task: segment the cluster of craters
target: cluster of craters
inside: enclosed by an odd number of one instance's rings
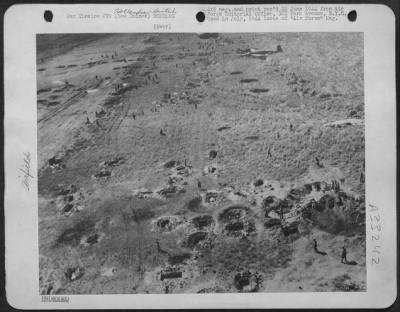
[[[227,189],[210,191],[205,190],[201,195],[190,200],[187,205],[188,211],[195,216],[190,219],[185,217],[171,216],[163,216],[156,221],[157,227],[160,232],[182,229],[184,239],[181,248],[188,250],[178,255],[170,256],[166,270],[172,270],[172,267],[186,267],[196,266],[197,261],[202,255],[213,247],[215,238],[238,239],[250,238],[257,235],[262,227],[257,227],[257,223],[261,222],[267,231],[279,232],[286,237],[291,236],[293,240],[301,236],[302,225],[315,226],[328,232],[345,234],[346,230],[352,230],[363,225],[364,207],[364,198],[355,196],[343,191],[339,182],[333,179],[330,183],[318,181],[307,183],[295,188],[290,189],[282,196],[273,195],[272,187],[257,180],[253,186],[257,188],[265,185],[265,192],[272,194],[264,197],[261,202],[253,200],[250,191],[243,190],[240,203],[244,203],[243,198],[251,204],[247,205],[238,203],[227,206]],[[232,285],[239,291],[253,292],[257,291],[262,287],[263,275],[257,272],[245,269],[233,275]],[[175,273],[162,274],[164,280],[183,277],[174,271]],[[212,204],[211,209],[201,209],[208,204]],[[209,210],[209,215],[203,212]],[[254,201],[259,204],[251,205]],[[221,209],[221,205],[226,207]]]

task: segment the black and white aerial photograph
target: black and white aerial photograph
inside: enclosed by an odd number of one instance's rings
[[[364,69],[364,33],[337,32],[283,33],[129,33],[37,34],[36,41],[39,269],[39,291],[41,295],[67,294],[133,294],[319,292],[366,292],[366,280]]]

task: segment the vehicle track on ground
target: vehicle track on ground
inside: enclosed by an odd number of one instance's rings
[[[47,113],[46,115],[38,120],[38,124],[41,124],[41,127],[46,126],[42,123],[44,123],[56,116],[63,111],[67,109],[72,105],[76,103],[80,100],[84,98],[87,94],[85,90],[81,90],[76,94],[75,94],[66,100],[63,104]]]
[[[87,90],[93,89],[97,89],[102,85],[103,81],[104,80],[100,80],[85,87],[80,89],[77,93],[68,98],[62,105],[60,105],[56,108],[50,111],[44,116],[40,119],[38,120],[38,124],[40,124],[46,122],[56,116],[63,111],[67,109],[88,95]],[[104,86],[102,87],[106,87],[110,84],[106,82]]]

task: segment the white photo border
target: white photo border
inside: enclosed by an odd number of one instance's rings
[[[70,309],[85,308],[104,309],[133,308],[137,309],[156,308],[174,309],[235,308],[382,308],[390,306],[396,298],[396,129],[395,32],[395,17],[391,9],[383,5],[342,5],[346,11],[356,10],[358,19],[354,24],[344,19],[336,22],[318,21],[269,21],[262,23],[210,22],[198,23],[195,18],[196,13],[214,5],[181,4],[131,5],[14,5],[7,10],[4,21],[5,121],[5,233],[6,261],[6,293],[9,304],[20,309]],[[113,33],[154,32],[152,20],[120,19],[111,21],[78,19],[73,21],[66,18],[67,13],[98,13],[111,12],[120,7],[135,9],[176,8],[176,18],[167,21],[172,25],[168,32],[185,32],[189,33],[214,32],[364,32],[364,58],[366,180],[367,292],[292,293],[212,294],[174,294],[162,295],[144,294],[122,295],[68,295],[68,302],[43,302],[39,292],[38,278],[39,274],[38,239],[38,197],[37,176],[33,181],[30,192],[26,192],[21,186],[19,170],[23,153],[29,150],[32,158],[32,173],[37,172],[36,65],[36,33]],[[44,10],[51,10],[54,15],[53,23],[46,23],[43,17]],[[371,236],[378,234],[380,238],[379,249]]]

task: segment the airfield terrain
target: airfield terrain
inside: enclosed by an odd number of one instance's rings
[[[363,36],[357,33],[292,33],[244,34],[130,34],[38,35],[37,40],[37,104],[39,175],[39,240],[40,294],[210,293],[223,292],[366,291],[364,161]],[[347,261],[342,261],[343,246],[347,252]]]

